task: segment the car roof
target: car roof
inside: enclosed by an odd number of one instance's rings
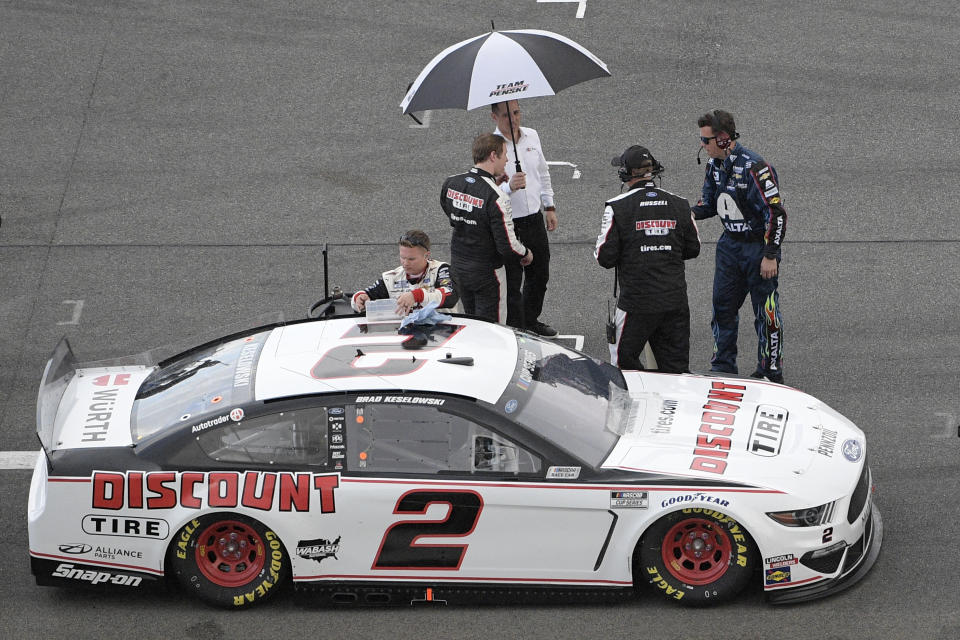
[[[347,317],[282,326],[273,329],[262,350],[257,364],[255,382],[255,399],[259,401],[310,394],[364,390],[396,390],[457,394],[495,403],[513,376],[517,361],[517,336],[512,330],[500,325],[466,317],[455,317],[449,322],[403,334],[399,333],[399,322],[369,323],[362,317]]]

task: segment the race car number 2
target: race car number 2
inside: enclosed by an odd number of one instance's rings
[[[396,503],[394,514],[425,515],[432,504],[445,504],[450,508],[441,520],[402,520],[390,526],[385,533],[371,569],[410,569],[459,570],[469,544],[428,544],[418,542],[420,538],[461,538],[470,534],[474,529],[483,508],[483,500],[479,494],[470,490],[456,491],[412,490],[402,495]]]

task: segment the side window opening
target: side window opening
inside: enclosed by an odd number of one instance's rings
[[[325,408],[310,408],[275,413],[226,424],[202,432],[197,438],[199,446],[211,458],[220,462],[231,462],[265,464],[309,465],[322,466],[327,464],[328,450],[327,418]]]
[[[516,474],[540,473],[541,463],[539,458],[488,429],[466,418],[442,411],[437,406],[382,403],[363,405],[355,408],[355,418],[348,421],[347,437],[351,468],[368,471],[403,473],[475,473],[490,472]]]

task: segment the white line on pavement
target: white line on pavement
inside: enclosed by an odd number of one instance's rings
[[[70,304],[74,305],[72,318],[68,321],[57,322],[57,325],[78,325],[82,312],[84,304],[84,300],[63,300],[62,304]]]
[[[570,162],[562,161],[547,161],[547,165],[552,166],[565,166],[573,168],[572,179],[579,179],[582,175],[576,164]]]
[[[584,17],[586,5],[587,0],[537,0],[538,3],[577,3],[579,6],[576,15],[576,19],[581,19]]]
[[[580,351],[583,349],[584,337],[583,335],[570,334],[568,335],[558,335],[553,338],[556,339],[563,339],[572,340],[574,343],[574,349]]]
[[[25,469],[32,469],[36,462],[38,451],[0,451],[0,470]]]

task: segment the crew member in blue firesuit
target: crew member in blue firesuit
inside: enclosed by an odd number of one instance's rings
[[[699,117],[701,150],[709,156],[700,200],[693,208],[696,220],[719,215],[724,230],[717,244],[713,297],[713,315],[711,324],[714,341],[711,371],[737,373],[738,313],[748,292],[751,298],[758,341],[758,362],[752,376],[783,384],[782,358],[783,340],[778,290],[778,278],[782,244],[786,228],[786,216],[775,170],[757,154],[740,145],[733,116],[724,110],[715,110]]]

